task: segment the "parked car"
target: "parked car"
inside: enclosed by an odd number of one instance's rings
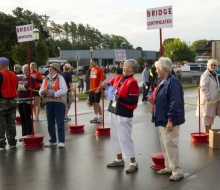
[[[207,64],[205,63],[195,64],[197,63],[186,63],[185,66],[189,65],[188,66],[190,67],[190,71],[199,71],[204,72],[207,68]]]
[[[47,65],[42,65],[44,66],[40,66],[39,65],[38,70],[42,75],[47,76],[49,74],[48,67]]]
[[[185,64],[185,65],[181,67],[181,74],[180,79],[181,83],[194,83],[194,84],[198,82],[200,79],[200,77],[205,70],[206,70],[206,67],[204,66],[193,64]]]
[[[22,66],[18,64],[15,64],[14,66],[14,70],[15,74],[22,74]]]
[[[24,74],[16,74],[18,78],[19,79],[24,77]]]

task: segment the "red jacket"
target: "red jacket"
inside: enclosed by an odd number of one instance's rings
[[[129,89],[131,83],[135,81],[137,82],[135,78],[133,76],[128,78],[129,79],[126,79],[120,86],[121,78],[122,80],[123,75],[118,75],[120,76],[116,76],[114,80],[113,87],[117,89],[118,89],[118,92],[117,92],[120,98],[121,97],[128,98],[128,94],[129,95],[128,93]],[[137,103],[136,105],[124,104],[126,103],[118,102],[123,105],[129,109],[136,109],[137,107]],[[119,84],[120,85],[119,89],[118,88]]]

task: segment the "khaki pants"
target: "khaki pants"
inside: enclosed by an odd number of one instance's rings
[[[159,126],[158,129],[159,136],[161,147],[165,160],[165,165],[167,170],[172,170],[172,174],[174,175],[178,175],[182,174],[182,170],[180,166],[179,165],[179,154],[178,150],[179,132],[179,126],[175,126],[172,131],[168,131],[167,132],[166,127]]]

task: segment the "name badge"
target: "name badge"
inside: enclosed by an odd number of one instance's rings
[[[114,102],[116,101],[112,102],[112,106],[115,107],[116,107],[116,102]]]

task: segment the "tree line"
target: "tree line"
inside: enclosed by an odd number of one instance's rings
[[[48,16],[44,15],[39,15],[34,12],[18,7],[12,11],[12,15],[0,12],[0,39],[1,45],[0,52],[0,56],[4,56],[9,58],[12,63],[17,63],[22,65],[27,63],[27,57],[26,52],[25,43],[18,43],[16,33],[16,26],[24,25],[32,23],[34,27],[38,28],[40,32],[40,38],[38,44],[39,65],[43,65],[47,63],[48,57],[59,57],[59,52],[58,47],[62,50],[83,50],[88,49],[88,52],[91,46],[94,49],[134,49],[132,44],[129,43],[124,37],[116,35],[110,34],[103,34],[97,29],[93,27],[88,24],[85,26],[81,23],[77,25],[73,21],[62,24],[58,24],[53,21],[50,21]],[[30,55],[31,61],[35,60],[35,42],[29,42]],[[50,22],[50,27],[47,26],[49,21]]]
[[[59,52],[58,47],[62,50],[83,50],[87,49],[89,52],[90,46],[94,49],[134,49],[133,47],[124,37],[111,34],[103,34],[97,29],[89,25],[77,24],[72,21],[63,24],[59,24],[49,20],[49,17],[45,15],[39,15],[34,12],[18,7],[12,11],[12,15],[0,12],[0,41],[1,45],[0,50],[0,56],[4,56],[10,59],[13,64],[17,63],[22,65],[27,63],[27,59],[25,43],[17,43],[16,26],[34,23],[34,27],[38,28],[40,32],[40,38],[38,44],[38,65],[45,65],[49,57],[59,57]],[[182,61],[186,60],[193,63],[196,55],[196,49],[198,45],[205,41],[205,39],[195,41],[189,46],[186,42],[182,41],[178,38],[169,38],[164,40],[163,45],[163,55],[170,58],[173,61]],[[35,42],[29,42],[31,62],[35,60]],[[138,59],[142,64],[147,61],[144,57]],[[50,28],[48,25],[50,21]]]

